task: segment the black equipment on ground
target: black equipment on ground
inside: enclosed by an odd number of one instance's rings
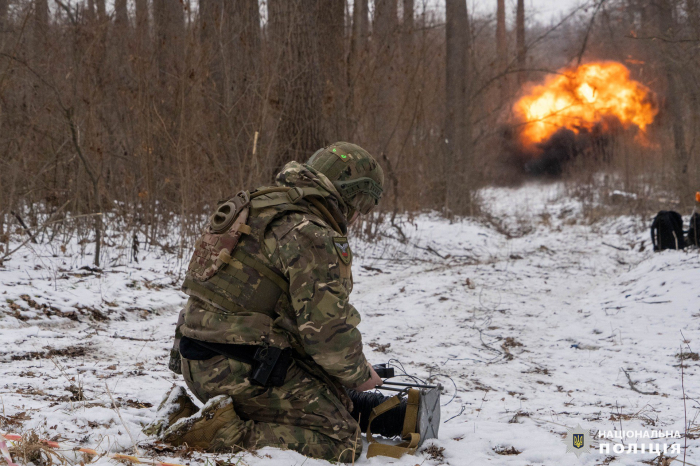
[[[390,378],[395,376],[394,368],[385,363],[373,365],[373,368],[379,377],[383,379]]]
[[[427,439],[437,438],[440,422],[440,396],[442,387],[439,383],[435,385],[399,382],[393,382],[386,379],[394,376],[394,368],[386,364],[372,366],[379,376],[385,379],[377,389],[398,392],[395,396],[385,396],[378,392],[356,392],[352,390],[347,391],[353,403],[352,415],[360,424],[361,429],[366,432],[368,441],[367,458],[378,456],[398,458],[405,454],[414,454]],[[379,443],[372,435],[377,434],[387,437],[400,437],[402,442],[395,445]]]
[[[667,249],[681,249],[686,248],[683,231],[683,221],[681,215],[674,211],[660,211],[653,220],[651,228],[651,234],[654,251],[661,251]]]
[[[693,245],[700,248],[700,213],[694,212],[690,219],[690,224],[689,229],[687,235],[687,241],[688,245]]]
[[[359,422],[362,432],[366,432],[372,410],[392,397],[376,392],[369,391],[363,392],[357,392],[353,390],[347,390],[348,395],[351,399],[353,403],[352,417]],[[388,438],[399,436],[402,430],[406,412],[407,400],[403,398],[400,405],[379,416],[373,421],[372,428],[373,432]]]

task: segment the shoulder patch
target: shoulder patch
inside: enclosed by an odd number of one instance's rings
[[[335,248],[342,262],[347,265],[351,264],[352,258],[352,254],[347,237],[333,237],[332,239]]]

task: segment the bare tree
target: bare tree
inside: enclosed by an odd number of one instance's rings
[[[118,33],[122,35],[122,39],[124,38],[126,33],[128,29],[128,25],[129,21],[128,19],[127,0],[115,0],[114,5],[115,19],[115,23],[117,27]]]
[[[228,90],[228,83],[225,83],[224,74],[224,51],[231,41],[229,25],[224,15],[224,0],[199,0],[199,13],[201,46],[215,92],[216,98],[224,102],[228,100],[225,94]]]
[[[95,0],[97,12],[98,19],[103,22],[106,18],[106,9],[105,0]]]
[[[289,160],[304,160],[326,143],[323,133],[322,108],[323,86],[318,58],[319,54],[315,30],[316,25],[315,0],[269,0],[269,11],[271,38],[275,47],[278,76],[276,75],[279,122],[276,138],[277,149],[273,165],[277,170]]]
[[[0,33],[5,33],[6,31],[5,30],[7,26],[7,24],[8,4],[9,0],[0,0]]]
[[[414,13],[415,7],[414,0],[403,0],[403,9],[402,34],[402,56],[404,64],[408,63],[414,52],[414,27],[415,29]]]
[[[496,73],[502,73],[506,70],[508,59],[507,40],[506,19],[505,0],[497,0],[497,17],[496,38],[497,60],[497,66]],[[500,79],[499,86],[501,93],[502,99],[508,94],[509,90],[508,76],[506,75]]]
[[[226,1],[225,6],[225,13],[231,24],[231,42],[227,47],[229,51],[227,71],[231,84],[231,94],[226,104],[232,113],[231,123],[237,134],[235,148],[238,152],[252,151],[255,132],[261,130],[262,84],[262,43],[259,5],[258,0],[242,0],[234,2]]]
[[[368,17],[368,0],[354,0],[353,5],[352,27],[350,49],[348,60],[348,73],[347,80],[349,91],[347,95],[347,103],[348,113],[347,130],[350,139],[354,138],[357,132],[357,124],[359,119],[356,110],[360,105],[359,101],[362,72],[366,67],[366,63],[368,56],[367,42],[369,18]]]
[[[46,43],[45,42],[48,30],[49,18],[48,0],[34,0],[34,48],[33,52],[40,55],[45,48]]]
[[[345,25],[345,0],[317,0],[316,9],[317,13],[316,22],[317,37],[319,41],[318,49],[319,53],[319,63],[322,75],[324,91],[323,96],[323,114],[326,125],[325,134],[327,139],[332,140],[346,139],[347,133],[345,107],[347,91],[345,42],[343,32]]]
[[[381,153],[387,153],[391,151],[390,147],[391,139],[394,134],[391,122],[396,121],[396,93],[399,59],[398,13],[397,0],[375,0],[375,13],[373,21],[373,39],[376,57],[374,71],[374,79],[376,95],[371,112],[375,119],[374,126],[381,129],[376,132],[377,138],[369,148],[375,152],[381,157]]]
[[[693,32],[694,32],[694,38],[700,41],[700,6],[698,0],[686,0],[686,10],[689,22]]]
[[[185,32],[183,3],[179,0],[153,0],[153,14],[155,30],[155,52],[159,75],[161,83],[165,84],[166,80],[166,76],[178,76],[181,72],[178,57],[181,57],[182,50],[184,46],[184,38]]]
[[[690,188],[688,172],[689,156],[686,144],[683,110],[681,100],[679,83],[677,77],[681,72],[676,65],[673,50],[669,45],[676,40],[678,32],[678,26],[674,18],[675,0],[652,0],[652,5],[656,11],[658,22],[658,35],[664,40],[660,47],[661,56],[666,78],[666,103],[671,123],[675,155],[675,173],[677,186],[680,199],[689,198]]]
[[[516,42],[517,56],[518,78],[518,84],[521,85],[527,80],[526,63],[527,49],[525,39],[525,11],[524,0],[517,0],[516,23]]]
[[[148,0],[135,0],[135,24],[138,48],[139,55],[143,54],[148,48],[150,24],[149,23],[149,4]]]
[[[445,155],[443,163],[443,174],[445,183],[444,204],[447,215],[462,215],[468,212],[472,207],[471,197],[468,195],[471,184],[468,175],[474,167],[470,167],[471,151],[471,134],[469,82],[471,73],[470,52],[470,26],[465,0],[446,0],[446,62],[445,149]]]

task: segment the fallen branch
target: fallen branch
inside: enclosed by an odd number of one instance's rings
[[[426,248],[422,247],[416,245],[415,247],[419,249],[427,251],[433,254],[434,254],[442,259],[446,259],[446,257],[441,255],[441,254],[431,247],[430,246],[424,247]]]
[[[660,394],[656,391],[652,392],[648,392],[642,391],[637,388],[636,387],[636,382],[633,381],[629,375],[628,372],[623,369],[621,369],[626,376],[628,380],[629,385],[632,390],[638,393],[646,395],[658,395]]]
[[[118,416],[128,435],[132,442],[133,448],[136,455],[140,454],[137,446],[128,427],[124,421],[122,417],[119,409],[113,398],[110,390],[107,383],[105,383],[105,387],[108,395]]]
[[[622,251],[627,251],[627,249],[621,248],[604,242],[602,244],[609,247]]]
[[[152,342],[157,341],[154,339],[148,339],[132,337],[119,335],[115,333],[115,334],[109,337],[113,338],[127,340],[133,341]]]

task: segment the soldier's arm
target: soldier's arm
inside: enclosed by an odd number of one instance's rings
[[[367,381],[371,376],[368,363],[363,353],[361,334],[356,327],[360,322],[359,312],[348,302],[348,291],[343,284],[341,277],[341,264],[332,239],[336,235],[330,230],[305,220],[279,239],[278,245],[280,257],[285,273],[289,279],[291,303],[296,313],[297,324],[305,351],[332,376],[336,378],[346,387],[355,388]]]

